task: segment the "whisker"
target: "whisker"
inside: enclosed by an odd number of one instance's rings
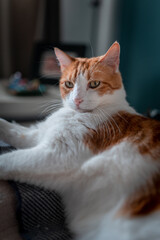
[[[115,120],[111,115],[107,113],[105,114],[108,114],[109,118],[112,120],[119,131],[120,135],[121,133],[121,131],[118,125]]]
[[[53,82],[54,80],[53,81],[54,78],[58,80],[60,76],[60,75],[55,77],[55,76],[52,75],[54,74],[41,74],[41,77],[40,75],[39,79],[48,78],[52,80]]]
[[[58,99],[53,99],[55,100],[52,100],[43,104],[44,105],[40,106],[40,109],[44,109],[41,111],[41,115],[45,114],[48,115],[48,114],[57,110],[61,108],[62,106],[62,101]]]
[[[112,136],[111,132],[111,128],[113,133],[113,138],[115,138],[115,131],[114,127],[111,122],[109,118],[107,116],[107,121],[110,126],[110,128],[108,125],[109,133],[110,131],[110,136]],[[106,112],[105,113],[103,109],[101,109],[105,117],[106,117],[106,113],[107,115],[108,116],[109,116]]]
[[[107,135],[109,136],[109,140],[111,135],[110,128],[108,126],[106,121],[105,121],[103,121],[103,125],[105,126],[107,130]],[[106,120],[106,117],[102,109],[99,109],[100,113],[105,117],[105,120]],[[107,120],[108,122],[108,119]]]
[[[120,113],[117,113],[117,115],[127,123],[129,122],[123,117],[122,117]]]
[[[106,128],[107,132],[107,136],[110,138],[111,133],[110,135],[110,129],[107,124],[106,117],[103,111],[101,110],[103,109],[97,108],[96,110],[99,114],[100,115],[96,114],[96,116],[98,116],[100,123],[99,121],[99,125],[102,125]],[[104,134],[104,138],[105,140],[105,136]],[[105,130],[104,133],[105,135]]]
[[[91,56],[94,57],[94,53],[93,48],[91,44],[91,41],[89,40],[91,51]]]

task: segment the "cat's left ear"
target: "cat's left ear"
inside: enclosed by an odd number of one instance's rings
[[[120,46],[118,42],[116,42],[118,41],[114,42],[105,55],[101,57],[101,58],[100,62],[106,64],[111,67],[112,67],[114,72],[118,72],[119,71],[120,55]]]
[[[57,48],[54,48],[55,54],[58,59],[58,60],[60,64],[61,71],[63,72],[65,68],[71,64],[74,60],[74,58],[73,58],[61,50]]]

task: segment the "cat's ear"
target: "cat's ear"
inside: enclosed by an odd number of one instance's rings
[[[71,64],[72,62],[73,60],[74,62],[74,58],[73,58],[61,50],[57,48],[54,48],[55,54],[60,64],[61,71],[63,72],[65,68]]]
[[[114,72],[118,72],[119,70],[120,54],[120,46],[118,42],[116,42],[118,41],[114,42],[105,55],[101,57],[100,63],[101,62],[108,65],[108,66],[112,67]]]

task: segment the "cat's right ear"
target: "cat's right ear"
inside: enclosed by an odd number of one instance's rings
[[[71,64],[74,60],[75,59],[71,57],[67,54],[61,50],[57,48],[54,48],[55,54],[60,64],[61,72],[63,72],[65,68]]]
[[[101,58],[100,62],[104,64],[106,64],[112,68],[114,72],[118,72],[119,70],[120,54],[120,46],[118,42],[116,42],[118,41],[114,42],[105,55],[101,57]]]

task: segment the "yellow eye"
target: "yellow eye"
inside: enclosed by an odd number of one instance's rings
[[[74,86],[74,84],[72,82],[68,81],[66,81],[65,84],[66,87],[69,88],[73,88]]]
[[[89,84],[89,88],[93,88],[91,89],[98,87],[100,85],[100,81],[91,81]]]

